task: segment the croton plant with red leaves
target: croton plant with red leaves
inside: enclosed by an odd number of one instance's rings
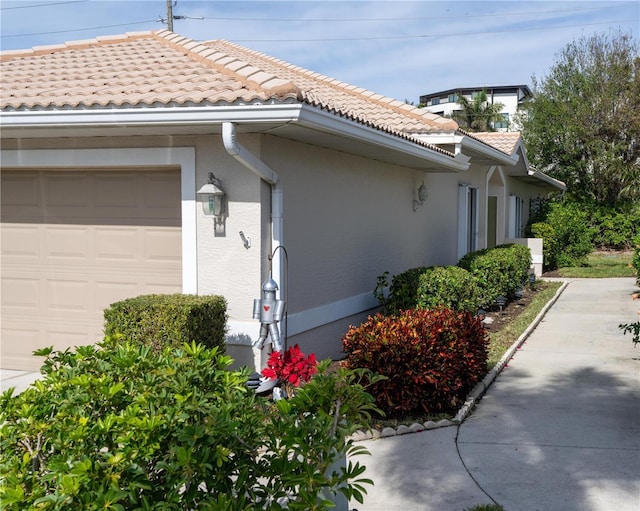
[[[269,379],[278,379],[287,384],[298,387],[304,382],[308,382],[313,375],[317,372],[317,362],[314,354],[305,355],[297,344],[285,350],[284,354],[280,351],[276,351],[272,352],[267,362],[267,367],[262,370],[262,375]]]

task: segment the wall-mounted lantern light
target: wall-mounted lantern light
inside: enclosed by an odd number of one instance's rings
[[[225,211],[225,193],[221,188],[221,184],[211,171],[208,175],[210,181],[197,191],[197,194],[202,204],[203,211],[205,216],[219,218],[223,216]]]
[[[427,199],[428,195],[428,191],[424,183],[424,181],[420,186],[417,191],[418,200],[413,199],[413,212],[417,211],[417,208],[423,206],[424,203]]]

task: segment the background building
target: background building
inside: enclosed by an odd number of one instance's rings
[[[509,85],[505,86],[465,87],[436,92],[420,96],[420,103],[427,111],[450,118],[452,112],[462,109],[457,100],[460,94],[470,99],[485,89],[489,103],[500,103],[504,105],[502,112],[504,117],[504,123],[494,123],[494,130],[499,131],[519,131],[515,123],[515,115],[525,101],[532,97],[532,93],[528,85]]]

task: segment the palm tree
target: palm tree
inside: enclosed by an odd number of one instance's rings
[[[452,112],[452,118],[463,128],[473,132],[490,131],[495,131],[493,124],[496,122],[504,122],[501,112],[504,105],[501,103],[489,103],[486,90],[482,91],[472,96],[471,100],[459,93],[457,102],[463,109]]]

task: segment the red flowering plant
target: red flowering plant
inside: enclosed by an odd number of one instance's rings
[[[289,397],[293,393],[295,388],[304,383],[308,382],[317,371],[317,362],[314,354],[305,355],[297,344],[285,350],[284,354],[280,351],[276,351],[272,352],[267,362],[267,367],[262,370],[262,375],[269,379],[279,379]]]

